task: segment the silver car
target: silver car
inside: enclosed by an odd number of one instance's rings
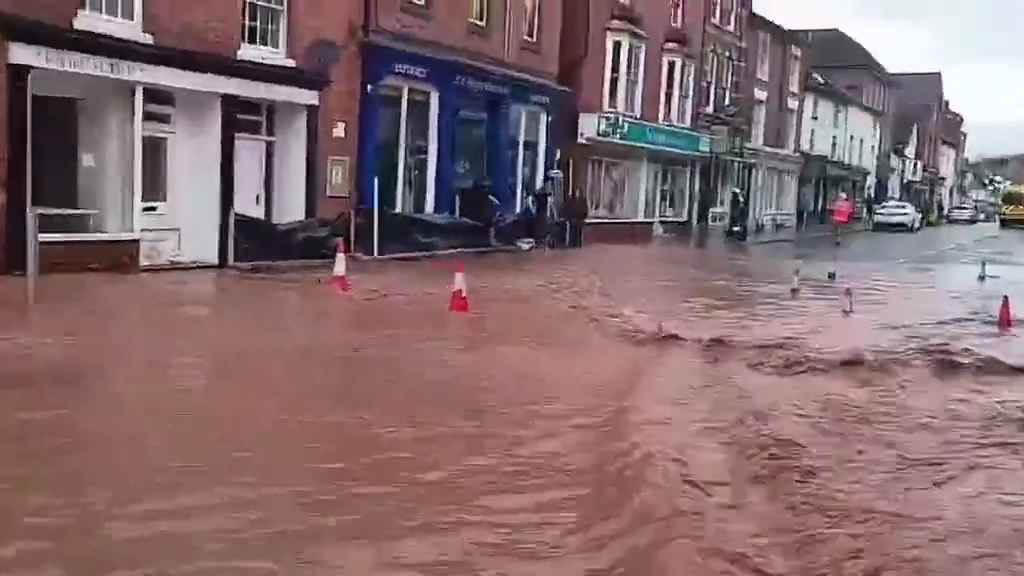
[[[876,208],[872,223],[872,230],[887,228],[904,229],[911,232],[919,231],[923,226],[923,215],[916,207],[909,203],[897,201],[887,201]]]
[[[952,223],[959,223],[974,224],[978,222],[979,216],[974,207],[966,205],[960,205],[950,209],[947,214],[947,222]]]

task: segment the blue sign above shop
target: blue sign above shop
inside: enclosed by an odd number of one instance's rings
[[[568,90],[540,81],[536,82],[491,72],[468,63],[429,56],[388,47],[370,44],[364,48],[364,80],[367,84],[374,85],[388,78],[400,77],[429,84],[442,91],[452,90],[483,98],[507,99],[515,102],[533,104],[544,107],[552,105],[560,94],[565,94]]]

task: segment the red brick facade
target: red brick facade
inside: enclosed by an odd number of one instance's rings
[[[7,230],[8,166],[9,151],[8,146],[8,96],[7,69],[6,65],[0,64],[0,275],[6,273],[8,269],[6,244]],[[0,35],[0,63],[7,62],[7,41]]]

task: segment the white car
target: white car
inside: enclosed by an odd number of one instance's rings
[[[947,222],[952,223],[961,223],[974,224],[979,221],[978,214],[974,207],[966,205],[960,205],[950,209],[947,215]]]
[[[887,201],[876,208],[874,214],[872,225],[872,229],[889,228],[901,228],[914,233],[923,227],[923,215],[910,203],[895,201]]]

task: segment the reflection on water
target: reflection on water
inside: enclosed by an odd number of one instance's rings
[[[1020,284],[978,286],[967,265],[884,271],[847,263],[835,285],[824,280],[827,265],[805,264],[801,293],[790,297],[791,261],[757,259],[752,253],[707,252],[661,247],[490,257],[468,262],[474,314],[463,318],[444,311],[451,268],[444,261],[356,267],[356,292],[340,298],[307,274],[246,276],[229,273],[46,277],[31,312],[18,306],[18,280],[0,280],[0,572],[7,574],[509,574],[953,574],[1020,571],[1018,523],[1024,519],[1020,436],[1024,429],[1024,393],[1019,388],[1022,347],[1015,337],[999,337],[991,321],[1000,292]],[[857,313],[843,317],[838,292],[853,287]]]

